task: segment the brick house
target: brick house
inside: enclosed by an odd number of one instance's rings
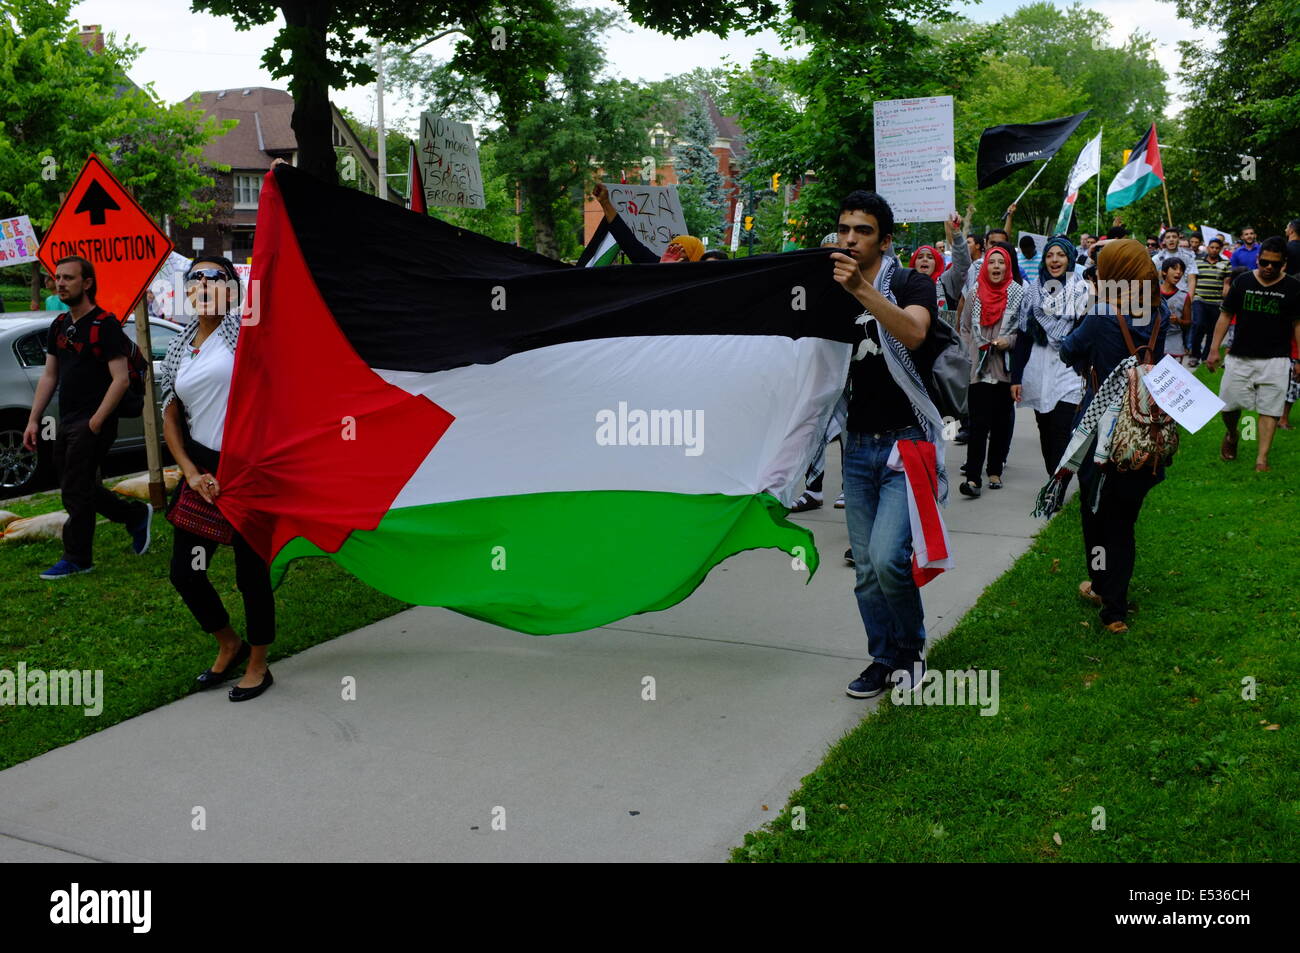
[[[274,158],[283,158],[291,164],[297,164],[297,142],[291,123],[294,102],[289,92],[265,87],[205,91],[195,94],[186,105],[220,120],[237,119],[238,125],[210,141],[204,149],[204,163],[214,182],[216,206],[209,221],[173,230],[172,237],[180,253],[192,257],[196,252],[195,239],[201,240],[203,251],[225,255],[237,263],[247,263],[252,253],[258,198],[262,179]],[[357,158],[357,170],[372,194],[377,193],[377,156],[364,146],[338,109],[331,103],[334,146],[350,150]],[[400,195],[389,188],[390,200],[403,201]],[[229,166],[230,172],[214,171],[216,165]]]
[[[708,112],[718,135],[710,149],[718,160],[718,171],[722,175],[727,199],[726,221],[732,221],[740,194],[738,163],[745,156],[744,134],[735,116],[723,116],[711,96],[706,93],[704,97]],[[676,140],[672,132],[659,123],[650,131],[651,145],[656,151],[667,153],[667,158],[656,167],[654,180],[649,184],[674,185],[678,183],[671,149]],[[588,198],[584,205],[584,242],[590,240],[602,218],[602,212],[598,203]],[[628,182],[640,181],[640,169],[626,171]]]

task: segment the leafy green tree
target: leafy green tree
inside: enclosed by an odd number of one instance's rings
[[[703,238],[707,236],[712,244],[722,240],[727,203],[723,177],[718,169],[718,160],[711,147],[717,138],[717,131],[711,119],[702,95],[696,94],[692,99],[677,133],[678,142],[674,149],[675,169],[679,184],[677,190],[685,221],[690,234]]]
[[[526,38],[515,39],[522,47],[511,68],[503,70],[499,57],[483,56],[473,38],[458,42],[453,57],[444,63],[425,56],[397,57],[391,69],[394,85],[414,100],[432,103],[436,112],[488,129],[483,139],[494,144],[497,168],[519,184],[529,221],[530,244],[541,253],[556,257],[572,256],[581,245],[583,192],[595,167],[618,169],[637,166],[649,147],[645,117],[651,103],[646,91],[628,82],[602,77],[605,61],[599,38],[620,20],[615,11],[584,9],[556,2],[553,21],[531,20]]]
[[[0,3],[0,217],[28,214],[39,235],[51,223],[60,204],[60,195],[69,191],[88,154],[97,153],[149,213],[160,222],[169,214],[182,226],[206,219],[216,206],[212,179],[201,167],[203,146],[232,125],[210,120],[180,104],[168,107],[156,99],[151,86],[136,88],[126,76],[141,48],[107,38],[102,51],[93,53],[81,46],[70,0],[11,0]],[[33,297],[38,286],[38,269],[32,268]]]
[[[238,30],[272,22],[279,11],[286,23],[263,56],[263,64],[275,78],[287,78],[295,103],[292,125],[299,145],[299,167],[325,181],[336,181],[335,159],[330,134],[329,90],[374,82],[370,40],[407,47],[457,33],[472,42],[459,44],[455,64],[462,76],[492,75],[496,88],[514,87],[510,100],[523,100],[538,83],[537,64],[553,65],[552,47],[510,40],[538,35],[544,45],[546,27],[556,21],[555,3],[546,0],[239,0],[192,0],[192,10],[230,17]],[[777,11],[775,0],[715,0],[709,3],[682,4],[672,0],[620,0],[632,21],[677,38],[705,31],[723,36],[731,29],[766,23]]]
[[[1184,152],[1178,158],[1189,166],[1190,216],[1175,210],[1184,223],[1203,220],[1237,235],[1244,224],[1254,225],[1261,236],[1281,233],[1287,221],[1300,211],[1300,7],[1291,0],[1174,0],[1178,15],[1198,26],[1215,28],[1222,36],[1216,46],[1182,42],[1181,74],[1187,85],[1189,103],[1182,115]]]
[[[773,27],[789,50],[805,54],[798,58],[758,54],[747,69],[734,68],[728,90],[729,107],[743,117],[753,164],[747,179],[757,190],[779,171],[790,180],[812,169],[818,176],[802,188],[789,216],[805,222],[807,234],[818,238],[833,225],[839,201],[846,192],[874,183],[874,137],[871,102],[946,93],[948,77],[970,76],[990,40],[985,29],[943,44],[918,23],[946,23],[955,19],[948,0],[921,0],[903,7],[885,0],[848,0],[833,5],[797,0],[788,4],[788,16]]]

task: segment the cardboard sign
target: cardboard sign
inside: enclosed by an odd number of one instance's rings
[[[96,303],[124,323],[154,275],[173,249],[172,242],[95,155],[91,154],[56,215],[39,249],[39,261],[54,275],[58,259],[74,255],[90,260],[96,271]]]
[[[4,267],[36,261],[38,245],[28,216],[22,215],[12,218],[0,219],[0,267]]]
[[[663,186],[605,183],[612,204],[639,240],[658,255],[662,255],[674,236],[689,234],[674,185]]]
[[[1180,425],[1193,434],[1222,410],[1225,405],[1223,401],[1196,379],[1191,371],[1183,366],[1171,355],[1166,355],[1148,374],[1140,379],[1154,401]]]
[[[955,159],[953,139],[953,96],[938,96],[918,99],[879,101],[873,103],[876,189],[889,203],[898,222],[943,222],[955,209]]]
[[[420,122],[419,161],[423,176],[426,204],[434,206],[471,208],[480,209],[485,208],[485,195],[477,149],[471,125],[423,113]]]

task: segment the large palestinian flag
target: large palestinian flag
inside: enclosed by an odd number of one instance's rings
[[[845,382],[858,307],[833,281],[826,253],[820,250],[726,262],[578,269],[347,189],[324,186],[292,167],[278,166],[265,180],[260,199],[250,294],[258,312],[240,333],[220,468],[220,508],[280,577],[296,557],[326,555],[377,589],[414,604],[441,606],[532,634],[578,631],[676,603],[691,593],[714,565],[740,550],[776,546],[816,568],[812,535],[784,518]]]
[[[1111,211],[1132,204],[1151,191],[1162,186],[1164,175],[1155,126],[1153,122],[1148,131],[1131,149],[1128,161],[1120,170],[1108,188],[1106,198],[1106,210]]]

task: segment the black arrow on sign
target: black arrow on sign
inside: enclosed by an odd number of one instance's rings
[[[95,226],[104,225],[106,220],[105,214],[107,210],[120,210],[120,207],[96,179],[91,184],[74,210],[74,214],[89,212],[89,225]]]

